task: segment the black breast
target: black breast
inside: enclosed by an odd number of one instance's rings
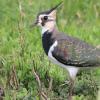
[[[42,37],[42,41],[44,52],[45,50],[46,55],[48,55],[48,50],[49,52],[50,47],[53,43],[52,34],[52,32],[50,32],[46,31],[43,35]]]

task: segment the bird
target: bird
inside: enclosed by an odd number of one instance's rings
[[[38,13],[35,22],[34,21],[33,26],[37,26],[41,27],[41,38],[44,51],[48,57],[49,60],[54,63],[58,65],[63,68],[64,68],[68,71],[70,78],[70,88],[69,93],[68,100],[72,100],[74,84],[75,79],[78,72],[81,68],[94,68],[95,66],[98,67],[100,66],[100,49],[97,48],[84,41],[79,39],[79,38],[74,37],[59,31],[59,30],[56,23],[57,12],[57,8],[59,8],[62,4],[62,2],[61,2],[54,7],[46,11]]]

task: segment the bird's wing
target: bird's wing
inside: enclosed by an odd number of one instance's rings
[[[94,48],[86,43],[82,41],[78,40],[80,39],[73,38],[68,36],[69,37],[65,36],[61,37],[63,38],[58,38],[57,40],[58,44],[57,45],[52,52],[52,56],[58,61],[66,65],[80,67],[89,67],[96,66],[100,66],[100,50],[98,50],[95,48]]]

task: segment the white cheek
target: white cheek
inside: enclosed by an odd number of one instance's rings
[[[48,28],[41,26],[42,30],[42,35],[48,30],[50,30]]]
[[[41,24],[42,22],[41,17],[39,17],[38,26],[43,26]]]
[[[38,26],[42,26],[40,22],[39,21]]]

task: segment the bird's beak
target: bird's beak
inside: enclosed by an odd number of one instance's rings
[[[38,20],[37,20],[30,25],[32,27],[33,27],[37,26],[38,22]]]

